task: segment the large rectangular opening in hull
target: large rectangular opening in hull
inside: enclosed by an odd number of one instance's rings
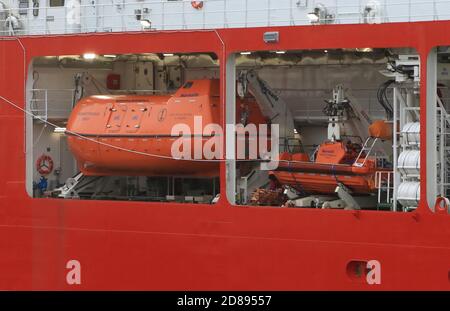
[[[150,54],[102,55],[87,53],[83,55],[49,56],[35,58],[30,66],[27,85],[27,191],[33,198],[46,197],[66,199],[127,200],[208,204],[217,202],[219,193],[219,161],[204,161],[203,156],[193,161],[173,157],[173,145],[179,140],[189,145],[197,137],[203,145],[210,137],[203,135],[203,128],[197,133],[193,126],[194,117],[202,117],[205,123],[220,123],[220,97],[219,64],[217,57],[212,53],[181,54],[171,53]],[[185,125],[193,130],[190,134],[173,131],[179,125]]]
[[[427,182],[426,187],[428,206],[433,211],[444,211],[449,204],[448,198],[450,194],[450,164],[449,160],[450,140],[450,116],[448,112],[450,108],[449,101],[449,78],[448,74],[450,67],[450,51],[448,46],[441,46],[431,49],[427,57],[427,82],[425,86],[427,91],[426,104],[426,159],[435,159],[432,161],[427,161],[426,170],[426,174]]]
[[[277,141],[272,140],[272,148],[279,148],[272,155],[271,162],[276,165],[269,169],[261,167],[268,161],[267,156],[260,152],[253,162],[246,158],[237,157],[228,161],[227,174],[228,200],[239,205],[270,206],[303,208],[384,210],[389,211],[413,211],[418,207],[420,196],[420,59],[415,50],[407,48],[362,48],[354,49],[305,50],[299,51],[245,51],[235,55],[227,65],[228,75],[235,74],[237,82],[236,93],[243,98],[249,94],[255,98],[267,123],[278,124]],[[248,133],[227,137],[227,146],[234,145],[239,149],[239,145],[243,140],[247,155],[252,146]],[[227,123],[246,125],[247,113],[234,120],[231,112],[227,117]],[[227,108],[233,107],[233,102],[228,102]],[[227,93],[232,100],[233,94]]]

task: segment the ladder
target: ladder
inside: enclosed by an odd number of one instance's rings
[[[389,207],[389,210],[392,206],[393,195],[394,189],[394,171],[375,171],[375,186],[378,190],[378,207]]]
[[[378,138],[369,136],[366,140],[355,161],[352,166],[360,167],[364,166],[375,145],[378,140]],[[360,160],[363,156],[364,155],[365,155],[362,162],[360,162]]]

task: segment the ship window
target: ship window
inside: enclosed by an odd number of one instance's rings
[[[50,0],[50,7],[61,7],[65,5],[65,0]]]
[[[425,151],[427,160],[426,163],[427,167],[426,172],[428,205],[434,212],[448,212],[448,202],[446,198],[450,198],[450,164],[448,160],[450,145],[449,134],[448,130],[450,127],[450,94],[449,90],[450,84],[450,46],[440,46],[434,48],[429,52],[427,62],[427,77],[426,86],[427,92],[426,119],[426,141],[427,147]],[[434,162],[427,159],[436,159]]]
[[[346,269],[347,275],[352,281],[361,282],[365,282],[367,273],[370,271],[367,267],[367,261],[358,261],[354,260],[356,261],[350,261],[347,265]]]
[[[227,160],[227,200],[237,205],[264,206],[345,210],[362,210],[408,212],[416,209],[419,205],[420,183],[420,146],[419,73],[420,60],[416,50],[407,48],[375,48],[365,47],[358,49],[340,49],[285,51],[244,51],[229,58],[226,67],[235,69],[235,74],[227,74],[226,123],[236,125],[236,135],[227,135],[226,146],[235,146],[235,158]],[[393,129],[393,124],[399,124],[398,128]]]
[[[26,185],[28,194],[35,198],[47,198],[97,200],[112,200],[199,204],[216,204],[220,196],[220,161],[210,161],[202,145],[214,140],[210,145],[211,153],[215,154],[216,141],[223,137],[213,140],[205,127],[218,121],[221,113],[215,91],[219,88],[219,62],[208,54],[189,54],[189,65],[185,66],[185,55],[168,65],[155,54],[109,54],[96,56],[100,61],[87,60],[81,55],[49,56],[33,58],[28,90],[30,111],[39,118],[27,117],[27,166]],[[191,135],[196,129],[193,120],[204,115],[214,120],[204,124],[205,129],[198,135]],[[205,87],[194,92],[182,88],[190,87],[198,80],[202,80]],[[205,115],[201,105],[209,101],[213,107]],[[189,106],[179,106],[179,102],[190,102]],[[192,97],[205,95],[201,101]],[[68,61],[61,65],[60,56]]]

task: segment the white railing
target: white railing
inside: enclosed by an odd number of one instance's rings
[[[393,176],[394,172],[392,171],[376,171],[375,174],[375,188],[378,189],[378,203],[381,204],[383,203],[390,204],[392,203],[394,188],[394,180]],[[386,196],[384,199],[382,196],[384,192]]]
[[[438,186],[439,192],[441,196],[448,196],[450,188],[450,182],[449,184],[450,175],[449,168],[450,142],[450,133],[448,132],[450,128],[450,114],[448,114],[445,108],[441,99],[437,95],[437,101],[438,107],[436,108],[437,112],[437,129],[438,139],[439,157],[438,168],[439,166]]]
[[[296,121],[302,122],[328,122],[329,117],[323,114],[323,109],[325,105],[324,100],[329,98],[333,95],[328,90],[321,92],[324,95],[320,97],[318,95],[307,97],[303,95],[312,94],[313,90],[306,90],[308,89],[298,90],[293,90],[285,91],[285,93],[294,93],[296,96],[296,101],[299,105],[291,111],[295,116]],[[362,106],[367,113],[375,119],[379,118],[383,119],[387,113],[381,107],[375,95],[378,89],[364,89],[365,93],[372,91],[374,95],[372,96],[367,96],[367,94],[357,96],[358,90],[352,90],[353,97],[357,99],[358,105]],[[285,100],[289,102],[288,97],[284,96]]]
[[[39,14],[34,17],[32,4],[27,8],[3,8],[0,4],[0,35],[38,35],[97,32],[113,32],[153,30],[205,29],[247,27],[302,25],[311,25],[311,20],[308,16],[314,9],[318,3],[325,4],[329,15],[326,19],[322,19],[317,23],[351,24],[368,22],[364,12],[368,1],[362,0],[356,0],[354,5],[342,4],[342,0],[302,0],[205,0],[202,10],[193,8],[190,1],[185,0],[175,1],[164,1],[114,2],[104,3],[100,0],[95,4],[85,4],[83,0],[74,10],[74,6],[50,7],[39,7]],[[398,22],[429,21],[445,20],[450,19],[450,0],[400,0],[394,1],[379,1],[379,10],[369,22],[377,23]],[[73,4],[76,0],[67,2]],[[145,21],[144,26],[140,22]]]
[[[75,93],[75,89],[29,89],[29,111],[38,118],[46,121],[50,119],[68,119],[69,116],[76,104]],[[169,92],[162,90],[140,90],[128,89],[126,90],[109,90],[105,93],[98,93],[101,94],[108,94],[115,95],[128,94],[151,95],[160,94]]]
[[[39,118],[46,121],[49,119],[67,119],[71,112],[73,108],[74,102],[73,102],[75,89],[30,89],[29,111],[34,115]]]

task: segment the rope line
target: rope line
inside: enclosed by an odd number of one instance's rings
[[[225,162],[229,160],[234,160],[238,162],[268,162],[268,160],[254,159],[193,159],[177,158],[170,156],[148,153],[130,149],[114,145],[94,139],[72,131],[66,129],[65,133],[69,134],[88,141],[101,145],[123,151],[133,153],[139,155],[165,159],[186,161],[203,162]],[[60,127],[59,126],[39,116],[34,115],[33,113],[23,108],[11,101],[4,97],[0,95],[0,99],[17,109],[32,117],[34,119],[36,119],[54,128]]]

